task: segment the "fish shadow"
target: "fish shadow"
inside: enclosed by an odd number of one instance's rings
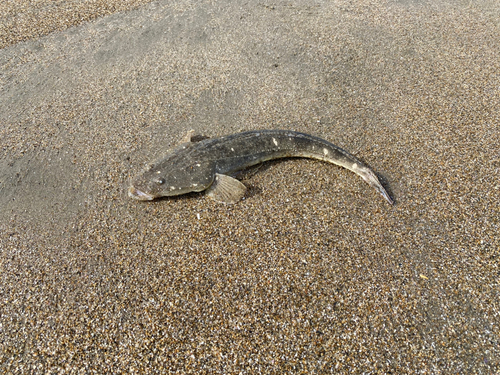
[[[245,199],[251,198],[255,196],[261,195],[263,190],[259,187],[258,186],[245,184],[245,185],[247,188],[247,189],[244,196]]]
[[[208,139],[210,139],[210,137],[209,136],[199,135],[193,135],[191,138],[191,142],[195,143],[198,142]]]

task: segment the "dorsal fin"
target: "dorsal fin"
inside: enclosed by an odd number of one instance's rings
[[[180,143],[181,144],[185,143],[189,143],[192,142],[192,137],[195,131],[194,129],[190,129],[182,139]]]

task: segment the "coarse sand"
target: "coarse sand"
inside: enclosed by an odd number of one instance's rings
[[[500,372],[500,57],[500,7],[496,1],[397,0],[317,1],[184,1],[42,1],[2,2],[0,66],[0,373],[41,373],[315,374],[348,373],[491,374]],[[148,202],[135,202],[126,196],[130,179],[176,144],[189,129],[209,137],[262,128],[290,129],[320,136],[356,155],[376,171],[396,203],[393,207],[352,172],[329,164],[299,158],[270,162],[240,177],[249,188],[244,200],[234,205],[218,205],[202,193]]]

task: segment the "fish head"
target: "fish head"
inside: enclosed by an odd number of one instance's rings
[[[131,198],[144,201],[167,196],[174,196],[192,192],[203,191],[211,185],[215,176],[214,167],[206,163],[200,163],[195,161],[192,163],[179,162],[178,160],[171,160],[167,158],[159,162],[154,163],[136,177],[133,180],[128,190],[128,194]]]

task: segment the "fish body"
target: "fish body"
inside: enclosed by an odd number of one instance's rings
[[[247,187],[229,174],[269,160],[290,157],[303,157],[317,159],[344,167],[359,175],[379,192],[392,205],[393,201],[370,168],[348,152],[323,139],[307,134],[285,130],[255,130],[212,139],[206,139],[199,142],[191,142],[191,133],[187,134],[186,141],[166,156],[151,165],[141,174],[134,179],[128,191],[130,197],[139,200],[150,200],[164,196],[173,196],[207,190],[209,196],[219,202],[231,204],[237,202],[244,196]]]

